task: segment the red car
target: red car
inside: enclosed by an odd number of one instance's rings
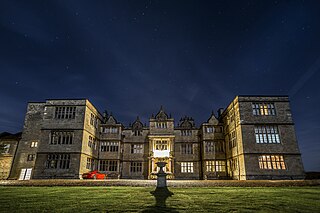
[[[106,179],[107,177],[107,175],[102,173],[101,172],[100,174],[98,170],[96,170],[86,173],[85,172],[82,176],[83,179]]]

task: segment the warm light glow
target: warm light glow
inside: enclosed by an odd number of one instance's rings
[[[161,157],[159,158],[169,157],[169,150],[154,150],[154,157]]]

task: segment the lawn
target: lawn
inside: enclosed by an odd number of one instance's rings
[[[8,187],[0,186],[0,212],[32,212],[36,211],[49,212],[162,212],[254,212],[258,211],[265,212],[320,212],[320,187],[255,187],[251,188],[233,187],[187,188],[169,188],[169,190],[162,190],[156,191],[151,187],[44,187]]]

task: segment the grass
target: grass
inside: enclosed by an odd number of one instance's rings
[[[170,191],[162,190],[154,192],[154,188],[148,187],[41,187],[8,187],[2,186],[0,189],[0,212],[108,212],[258,212],[320,212],[320,187],[264,187],[244,188],[238,187],[180,188],[169,188]],[[174,194],[169,196],[170,192]]]

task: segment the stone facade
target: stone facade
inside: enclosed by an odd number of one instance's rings
[[[183,117],[176,126],[173,118],[165,112],[162,107],[156,115],[152,115],[149,121],[149,125],[143,124],[138,117],[133,123],[126,127],[117,121],[114,116],[107,113],[101,114],[87,99],[73,100],[48,100],[42,103],[29,103],[26,115],[22,138],[19,144],[11,172],[10,179],[80,178],[83,173],[96,169],[107,174],[109,178],[155,179],[158,171],[157,162],[162,161],[167,163],[164,169],[169,179],[300,179],[304,177],[303,167],[295,133],[289,105],[288,97],[271,97],[237,96],[225,110],[220,110],[217,117],[212,113],[208,120],[197,127],[191,117]]]
[[[7,133],[4,133],[0,134],[0,148],[1,146],[0,153],[0,179],[8,179],[11,171],[12,165],[18,144],[21,138],[21,133],[13,134]]]

